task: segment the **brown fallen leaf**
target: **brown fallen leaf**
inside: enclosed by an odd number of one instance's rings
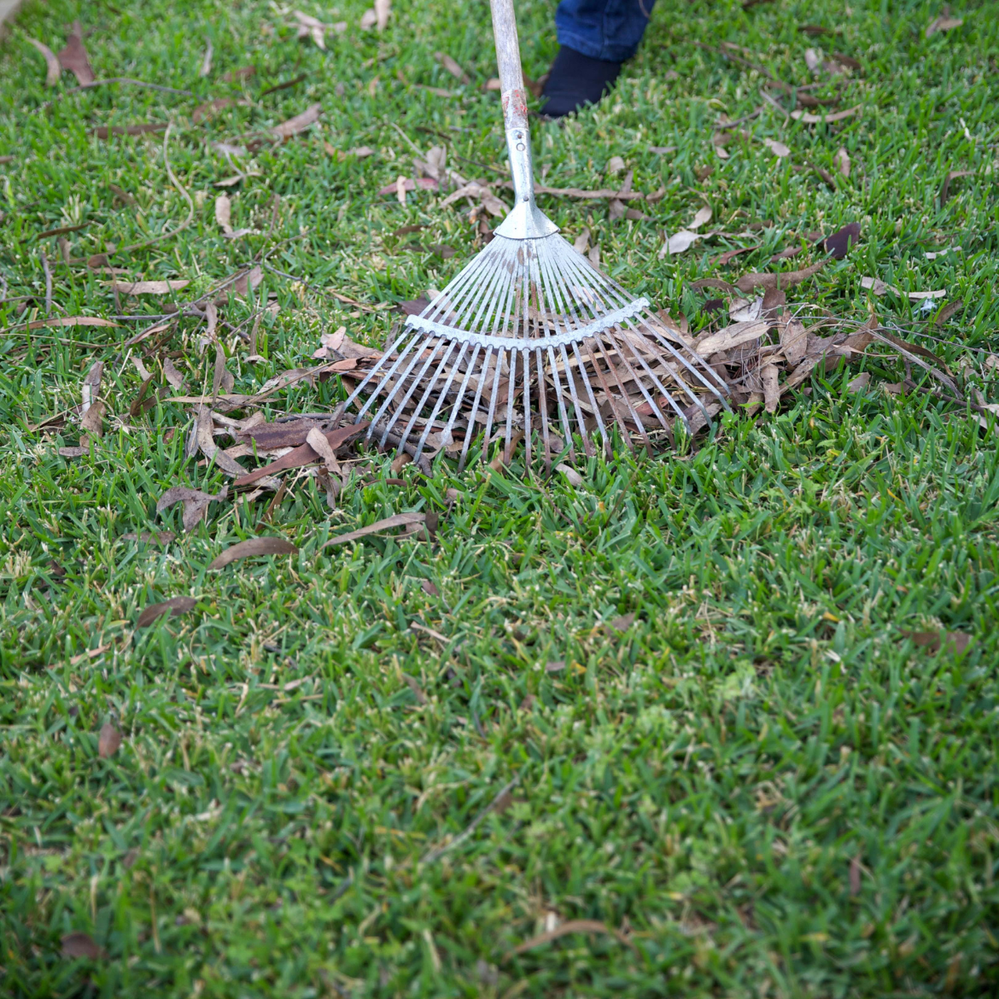
[[[938,327],[944,325],[947,321],[964,308],[964,304],[962,300],[958,300],[943,307],[935,318],[933,323]]]
[[[579,473],[569,465],[562,463],[556,466],[555,470],[561,472],[569,483],[571,485],[578,488],[584,485],[584,479]]]
[[[415,528],[426,523],[427,519],[427,514],[419,512],[409,512],[390,516],[365,527],[339,535],[327,541],[323,547],[335,546],[343,544],[398,527],[408,528],[397,537],[404,537],[415,532]]]
[[[701,357],[708,357],[716,353],[720,353],[751,342],[758,339],[767,333],[770,325],[768,321],[748,321],[735,323],[713,333],[708,333],[695,341],[694,348]]]
[[[461,66],[450,55],[440,52],[435,52],[434,57],[448,73],[465,85],[470,84],[470,78]]]
[[[120,126],[100,126],[90,131],[91,134],[101,139],[106,139],[118,135],[137,135],[165,131],[169,123],[143,123],[138,125]]]
[[[122,743],[122,735],[118,729],[111,723],[105,723],[100,730],[98,744],[98,753],[100,758],[107,759],[114,755],[120,747]]]
[[[185,386],[183,377],[170,358],[165,358],[163,365],[163,370],[164,376],[171,387],[179,391],[184,392]]]
[[[795,247],[788,247],[772,255],[769,262],[773,263],[799,256],[803,249],[800,245]]]
[[[216,197],[214,208],[216,222],[222,229],[224,233],[231,234],[233,231],[231,224],[231,199],[225,194],[221,194]]]
[[[422,706],[429,703],[427,698],[417,680],[407,673],[401,672],[400,675],[403,680],[411,690],[416,698],[418,703]]]
[[[149,626],[163,615],[180,616],[194,609],[197,603],[196,598],[183,596],[171,598],[162,602],[147,606],[140,614],[135,625],[140,628]]]
[[[790,370],[795,368],[806,355],[808,346],[807,332],[803,324],[789,313],[784,312],[779,329],[780,345]]]
[[[688,230],[681,229],[666,239],[658,255],[659,259],[663,259],[666,255],[675,255],[684,252],[692,246],[698,239],[703,238],[697,234]]]
[[[726,265],[737,256],[754,250],[759,248],[760,244],[755,244],[748,247],[738,248],[723,252],[711,262],[718,266],[722,266]]]
[[[88,933],[76,931],[63,935],[61,939],[61,953],[64,958],[70,959],[81,958],[93,960],[99,960],[105,956],[105,951],[93,939]]]
[[[196,107],[192,113],[192,120],[196,125],[213,116],[220,111],[237,103],[233,98],[223,97],[213,99]]]
[[[800,283],[815,275],[824,265],[825,261],[823,260],[800,270],[777,273],[750,273],[742,276],[735,283],[742,292],[747,293],[757,288],[787,288]]]
[[[316,18],[301,11],[297,10],[292,12],[298,23],[297,37],[299,41],[310,37],[320,50],[325,50],[325,34],[326,26]]]
[[[232,283],[230,287],[233,294],[243,297],[249,296],[250,292],[256,289],[262,281],[263,275],[262,269],[259,264],[239,274]]]
[[[507,956],[520,955],[569,934],[576,933],[599,933],[614,936],[619,942],[632,949],[636,949],[634,943],[624,934],[600,921],[584,919],[566,921],[554,929],[536,936],[522,943],[510,951]]]
[[[948,31],[963,25],[963,19],[950,17],[951,16],[939,16],[929,23],[924,30],[924,37],[928,39],[936,33]]]
[[[916,646],[928,649],[932,654],[942,650],[954,655],[958,656],[964,653],[972,641],[972,636],[964,632],[937,631],[931,632],[921,632],[904,630],[900,633],[905,637],[911,639]]]
[[[251,484],[262,478],[283,470],[300,467],[319,460],[320,457],[307,442],[269,464],[236,479],[234,483],[234,487],[241,488]],[[326,432],[325,436],[334,452],[340,447],[366,431],[369,422],[363,421],[357,424]]]
[[[228,548],[218,555],[208,566],[209,571],[221,569],[235,561],[244,558],[264,555],[293,554],[299,551],[297,546],[283,538],[269,536],[253,538],[238,543]]]
[[[256,74],[256,67],[251,65],[228,71],[219,78],[224,82],[236,82],[242,80],[248,79]]]
[[[187,287],[191,282],[185,278],[177,280],[161,280],[126,282],[118,281],[108,281],[104,282],[111,291],[131,296],[147,294],[164,295]]]
[[[819,115],[814,114],[800,110],[795,110],[790,113],[791,118],[806,124],[829,123],[840,121],[855,115],[861,110],[862,105],[857,105],[842,111]]]
[[[777,366],[771,362],[767,362],[760,368],[760,376],[763,392],[766,412],[771,414],[776,412],[780,402],[779,373]]]
[[[427,579],[423,579],[421,582],[421,587],[426,594],[432,597],[439,597],[440,595],[439,590],[433,582]]]
[[[213,49],[213,45],[210,39],[206,41],[206,48],[202,60],[198,75],[201,77],[206,77],[210,74],[212,66]]]
[[[849,178],[851,169],[851,160],[845,147],[840,147],[834,158],[834,162],[840,175],[845,178]]]
[[[710,221],[713,215],[713,209],[709,206],[704,204],[697,212],[693,220],[688,224],[687,229],[691,231],[695,231]]]
[[[362,30],[369,30],[376,27],[379,32],[383,31],[387,25],[391,10],[390,0],[375,0],[374,7],[364,12],[360,20],[360,26]]]
[[[45,84],[47,87],[51,87],[58,83],[61,73],[61,68],[59,60],[51,50],[41,42],[32,38],[25,38],[43,57],[46,63],[47,70]]]
[[[57,58],[62,69],[73,72],[80,86],[85,86],[94,82],[95,78],[82,39],[82,27],[79,20],[73,22],[70,35],[65,46],[58,54]]]
[[[841,259],[845,257],[849,250],[859,239],[861,230],[859,223],[851,222],[824,239],[823,247],[833,259]]]
[[[850,861],[849,872],[849,892],[851,896],[855,896],[860,893],[862,886],[861,872],[862,873],[860,860],[856,857],[852,857]]]
[[[847,387],[847,391],[854,393],[860,392],[869,386],[871,378],[870,373],[865,371],[860,373],[848,382]]]
[[[127,540],[145,543],[153,542],[164,546],[174,539],[174,533],[167,531],[160,531],[158,532],[130,532],[122,535],[122,540]]]
[[[298,115],[272,128],[269,133],[276,139],[285,140],[310,128],[318,119],[322,112],[321,103],[314,103]]]
[[[51,318],[31,321],[22,328],[30,330],[48,327],[86,326],[93,327],[116,327],[120,325],[104,318],[84,316],[72,316],[68,317]]]
[[[783,143],[769,138],[764,138],[763,143],[773,154],[779,158],[787,158],[791,153],[790,148]]]
[[[269,450],[286,447],[295,447],[305,442],[310,430],[317,427],[316,421],[311,419],[300,419],[286,422],[263,423],[237,432],[240,438],[253,441],[258,450]]]
[[[808,24],[798,26],[797,30],[811,36],[832,35],[836,33],[833,29],[821,26]]]
[[[953,181],[967,176],[971,176],[975,174],[975,170],[959,170],[957,171],[950,171],[946,176],[941,188],[939,196],[940,204],[943,205],[948,199],[950,195],[950,189]]]
[[[203,520],[209,503],[224,501],[228,494],[228,486],[223,486],[218,494],[212,495],[190,487],[182,486],[175,486],[165,491],[157,502],[156,511],[159,514],[177,503],[184,503],[184,508],[182,520],[185,531],[191,531]]]

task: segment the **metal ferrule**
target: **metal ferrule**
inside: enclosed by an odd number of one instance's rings
[[[506,134],[515,198],[514,208],[495,231],[498,235],[513,239],[543,238],[560,230],[536,205],[534,191],[533,169],[529,131],[525,126],[506,129]]]

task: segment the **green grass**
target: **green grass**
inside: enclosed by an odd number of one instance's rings
[[[253,313],[241,300],[221,310],[237,393],[307,359],[328,325],[380,344],[394,319],[387,306],[443,284],[474,251],[467,214],[419,192],[402,205],[376,191],[412,168],[412,152],[446,138],[452,165],[471,177],[502,161],[494,95],[476,89],[493,71],[486,4],[397,4],[384,35],[356,31],[364,2],[303,9],[352,28],[319,51],[268,3],[28,3],[0,56],[0,258],[9,296],[35,296],[0,306],[0,521],[0,992],[5,996],[489,996],[783,997],[994,996],[999,989],[999,777],[996,730],[999,647],[999,465],[994,432],[925,391],[890,398],[877,383],[902,377],[896,359],[870,357],[871,387],[847,392],[856,368],[815,378],[779,417],[730,417],[692,454],[580,464],[585,484],[438,466],[432,480],[372,455],[373,479],[347,491],[332,514],[313,478],[301,478],[266,521],[267,501],[214,504],[196,532],[181,534],[179,506],[157,517],[156,498],[177,482],[216,492],[226,477],[183,457],[189,414],[166,399],[136,418],[127,414],[142,379],[118,344],[139,327],[12,329],[44,312],[43,246],[52,268],[55,314],[117,315],[101,275],[64,263],[46,229],[88,223],[68,236],[74,258],[142,241],[181,222],[189,209],[164,172],[162,135],[96,140],[89,128],[170,120],[169,161],[196,204],[195,223],[178,237],[113,262],[134,277],[193,279],[177,301],[203,293],[260,252],[309,288],[267,271],[258,292],[281,306],[261,324],[256,367],[232,329]],[[756,7],[660,0],[644,47],[611,100],[568,126],[535,129],[536,160],[549,186],[603,187],[608,158],[623,155],[643,192],[667,188],[650,222],[608,221],[606,204],[541,199],[570,237],[589,225],[611,274],[699,326],[709,321],[690,279],[759,270],[798,233],[861,221],[862,243],[796,293],[841,317],[866,318],[865,274],[909,290],[944,289],[965,308],[940,327],[892,297],[872,301],[884,320],[934,335],[951,364],[996,342],[998,24],[990,4],[952,3],[964,27],[924,39],[936,3],[783,3]],[[781,79],[805,84],[804,48],[818,44],[863,62],[841,101],[865,110],[834,129],[790,123],[769,104],[723,163],[711,149],[711,125],[758,108],[760,79],[695,44],[742,44]],[[254,175],[233,188],[233,225],[256,233],[230,243],[213,222],[214,183],[234,172],[210,144],[279,123],[317,100],[325,114],[312,131],[241,161]],[[128,76],[194,92],[192,98],[118,84],[51,100],[32,35],[58,50],[78,15],[97,76]],[[31,429],[75,404],[93,359],[105,361],[106,434],[83,459],[59,458],[79,428]],[[194,391],[211,386],[214,352],[197,353],[198,319],[137,350],[157,379],[169,354]],[[379,539],[324,550],[327,537],[409,509],[440,514],[436,541]],[[525,71],[539,77],[555,51],[551,3],[520,4]],[[662,238],[691,219],[704,197],[726,234],[666,262],[656,259]],[[223,547],[262,533],[295,541],[299,554],[205,568]],[[517,956],[512,950],[557,920],[597,919],[631,937],[575,933]],[[341,396],[334,380],[277,395],[267,414],[324,409]],[[198,598],[195,612],[136,629],[143,607],[180,594]],[[918,648],[904,632],[943,629],[972,635],[967,652]],[[832,166],[842,145],[854,168],[833,190],[793,165]],[[87,932],[107,954],[99,960],[62,958],[60,939]],[[213,96],[252,97],[196,127],[190,111]],[[125,737],[113,758],[98,757],[98,732],[111,720]],[[512,799],[438,857],[512,781]],[[432,58],[450,52],[475,78],[463,89]],[[452,259],[400,249],[409,240],[455,246]],[[762,243],[726,269],[710,263],[724,248]],[[124,539],[157,528],[179,535],[163,548]],[[974,170],[941,205],[938,190],[950,170]],[[376,148],[369,159],[331,157],[323,145]],[[385,307],[360,314],[323,289]],[[758,140],[780,137],[793,156],[780,162]],[[839,28],[837,38],[801,35],[800,22]],[[197,76],[206,37],[216,51],[210,77]],[[251,63],[256,76],[226,85],[220,75]],[[126,312],[158,312],[157,301],[121,301]],[[775,223],[752,240],[734,235],[760,220]],[[305,73],[302,84],[261,97],[262,90]],[[112,183],[137,199],[131,208],[114,200]],[[415,82],[456,91],[440,99]],[[607,623],[634,614],[623,633]]]

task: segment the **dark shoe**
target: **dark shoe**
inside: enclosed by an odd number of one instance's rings
[[[563,45],[555,59],[542,92],[544,102],[540,110],[541,115],[550,119],[557,119],[576,112],[588,104],[596,104],[613,86],[621,71],[622,63],[601,60],[588,57]]]

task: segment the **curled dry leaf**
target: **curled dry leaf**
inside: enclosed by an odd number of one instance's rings
[[[212,67],[213,45],[211,40],[207,40],[206,47],[199,71],[199,77],[205,77],[209,75]]]
[[[507,956],[520,955],[569,934],[576,933],[599,933],[614,936],[618,941],[634,950],[635,946],[629,938],[619,931],[609,927],[605,923],[594,920],[583,919],[566,921],[553,929],[531,938],[511,950]]]
[[[684,252],[688,249],[701,237],[697,234],[688,230],[682,229],[675,233],[667,239],[659,253],[659,260],[668,255],[674,255]]]
[[[314,17],[297,10],[292,12],[298,23],[297,39],[301,40],[311,37],[318,48],[325,51],[325,24]]]
[[[963,19],[946,16],[937,16],[924,30],[924,37],[928,39],[936,33],[948,31],[963,25]]]
[[[208,566],[209,571],[221,569],[235,561],[243,558],[266,555],[293,554],[299,551],[298,547],[285,539],[277,537],[257,537],[238,543],[221,552]]]
[[[779,158],[784,158],[790,155],[791,151],[789,147],[783,143],[766,137],[763,141],[764,145]]]
[[[25,39],[38,50],[45,60],[47,70],[45,83],[47,87],[51,87],[58,83],[61,73],[61,69],[60,62],[52,51],[45,45],[41,42],[32,38]]]
[[[77,79],[80,86],[85,86],[94,82],[95,78],[82,39],[82,27],[78,20],[73,23],[70,36],[64,48],[59,52],[57,57],[62,69],[73,72]]]
[[[435,52],[434,57],[447,72],[462,83],[466,85],[470,83],[470,78],[458,62],[449,55],[442,52]]]
[[[965,652],[972,640],[972,636],[964,632],[936,631],[932,632],[902,631],[902,635],[912,640],[916,646],[928,649],[932,654],[943,650],[953,655],[958,656]]]
[[[182,486],[174,486],[163,493],[157,503],[156,510],[158,514],[178,503],[184,503],[184,508],[182,520],[185,531],[192,531],[204,517],[209,503],[224,501],[228,494],[228,486],[223,486],[219,493],[212,495],[190,487]]]
[[[104,950],[95,942],[90,934],[83,932],[72,932],[61,936],[61,953],[64,958],[71,959],[84,958],[82,959],[98,960],[105,956]]]
[[[187,287],[191,282],[185,278],[177,280],[161,280],[128,282],[118,281],[109,281],[104,283],[112,291],[131,296],[136,296],[145,294],[164,295]]]
[[[615,155],[608,160],[606,167],[606,173],[610,176],[615,176],[625,170],[626,166],[625,162],[623,158]]]
[[[800,110],[791,111],[790,116],[796,120],[806,124],[831,123],[843,120],[857,114],[861,109],[863,105],[857,105],[842,111],[819,115],[814,114]]]
[[[318,119],[322,112],[321,103],[314,103],[301,113],[271,129],[271,134],[278,139],[285,140],[310,128]]]
[[[946,289],[942,289],[927,291],[917,291],[905,292],[877,278],[865,276],[861,278],[861,285],[864,289],[869,290],[874,294],[880,296],[890,291],[900,297],[906,297],[914,301],[942,298],[947,294]]]
[[[787,288],[800,283],[815,275],[824,265],[825,261],[820,261],[808,267],[798,270],[779,273],[759,273],[755,272],[744,275],[735,282],[740,291],[746,293],[757,288]]]
[[[712,207],[704,204],[697,212],[693,220],[688,224],[687,229],[691,231],[695,231],[710,221],[713,215]]]
[[[851,160],[845,147],[841,147],[837,152],[834,158],[834,162],[839,173],[845,178],[849,178],[851,170]]]
[[[577,471],[567,464],[563,463],[556,466],[556,471],[562,472],[569,484],[577,488],[583,486],[585,480]]]
[[[225,194],[221,194],[216,197],[214,209],[216,222],[222,229],[224,233],[231,234],[233,231],[231,224],[231,199]]]
[[[953,181],[964,177],[974,175],[975,171],[971,170],[960,170],[956,171],[950,171],[947,175],[941,187],[939,198],[941,206],[947,201],[950,194],[950,189]]]
[[[813,73],[817,72],[822,67],[823,59],[821,50],[813,48],[807,48],[804,53],[804,57],[808,70]]]
[[[116,327],[120,325],[104,318],[84,316],[71,316],[36,320],[28,323],[24,328],[31,330],[48,327],[86,326],[91,327]]]
[[[709,357],[713,354],[720,353],[756,340],[765,335],[769,328],[769,323],[765,321],[748,321],[746,322],[737,322],[716,332],[707,334],[695,341],[695,350],[703,357]]]
[[[99,734],[98,747],[98,753],[100,758],[105,759],[109,758],[115,754],[122,744],[122,735],[118,729],[111,723],[107,723],[102,726]]]
[[[390,516],[365,527],[339,535],[327,541],[323,547],[336,546],[389,530],[396,527],[403,527],[407,529],[396,537],[405,537],[416,532],[423,525],[427,522],[427,514],[420,512],[410,512]]]
[[[164,615],[180,616],[194,609],[197,602],[195,598],[187,596],[171,598],[162,602],[147,606],[140,614],[137,620],[137,627],[147,627]]]

